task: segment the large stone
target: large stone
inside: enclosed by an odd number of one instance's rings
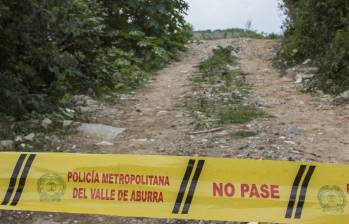
[[[92,137],[96,137],[107,141],[110,141],[114,139],[126,130],[125,128],[116,128],[114,127],[101,124],[95,124],[83,123],[77,130],[84,134]]]
[[[15,145],[14,141],[10,140],[2,140],[4,141],[0,141],[0,150],[14,150],[15,146]]]

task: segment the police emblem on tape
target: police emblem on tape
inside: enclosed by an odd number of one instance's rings
[[[346,197],[344,192],[340,187],[336,186],[328,186],[328,185],[321,188],[318,193],[318,199],[321,206],[324,212],[335,213],[340,213],[340,214],[344,212],[344,209],[347,204],[347,202]]]
[[[53,173],[49,173],[49,174],[42,175],[37,182],[37,190],[39,194],[40,198],[40,201],[51,202],[57,202],[61,200],[61,198],[65,193],[66,189],[66,185],[65,181],[62,177],[58,175]]]

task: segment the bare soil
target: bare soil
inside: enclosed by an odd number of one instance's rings
[[[88,153],[135,154],[192,155],[241,158],[336,162],[344,163],[349,162],[349,110],[342,107],[334,107],[322,99],[299,92],[299,86],[290,78],[282,77],[278,71],[272,67],[270,59],[273,47],[278,42],[266,40],[236,39],[232,40],[223,40],[205,41],[200,44],[195,43],[191,44],[187,52],[183,53],[180,61],[173,63],[166,68],[158,72],[152,81],[132,95],[122,97],[118,104],[105,104],[104,109],[93,116],[92,122],[105,124],[128,129],[125,133],[113,142],[114,146],[95,146],[102,140],[77,133],[60,136],[66,144],[77,146],[73,151]],[[199,62],[210,55],[212,50],[219,45],[225,46],[233,44],[242,48],[239,57],[240,67],[247,75],[247,81],[253,87],[247,103],[252,104],[266,112],[267,116],[255,120],[245,125],[226,125],[221,131],[192,135],[191,132],[195,131],[195,123],[185,105],[187,97],[192,94],[191,79],[195,74]],[[25,212],[8,212],[0,211],[0,224],[7,224],[74,224],[79,223],[83,224],[98,223],[108,224],[165,223],[222,223],[215,222],[163,220],[127,218],[92,215],[81,215]],[[230,136],[237,131],[256,131],[258,135],[250,138],[234,139]]]

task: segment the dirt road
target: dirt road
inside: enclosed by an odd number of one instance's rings
[[[273,118],[263,124],[269,128],[269,135],[274,134],[284,136],[295,143],[294,148],[303,154],[303,160],[311,161],[334,162],[340,162],[344,163],[349,161],[349,110],[342,107],[332,107],[329,102],[324,102],[320,99],[300,92],[298,86],[290,79],[285,77],[281,78],[279,72],[276,71],[267,60],[268,53],[274,43],[271,41],[247,41],[244,45],[241,63],[244,71],[249,74],[248,79],[250,83],[254,86],[254,98]]]
[[[349,110],[341,107],[333,108],[328,103],[299,91],[297,86],[291,78],[282,77],[271,65],[269,58],[275,41],[263,40],[243,40],[224,40],[206,41],[200,44],[192,44],[187,52],[183,53],[181,60],[158,72],[157,76],[148,84],[133,95],[123,97],[118,104],[105,104],[103,109],[91,121],[128,129],[125,133],[113,142],[114,146],[95,146],[100,139],[85,136],[78,133],[64,137],[64,141],[77,146],[74,151],[100,153],[155,154],[174,155],[194,155],[224,157],[266,159],[315,161],[332,162],[349,162]],[[191,78],[197,70],[198,63],[209,55],[214,47],[219,45],[226,46],[231,44],[238,45],[242,49],[239,55],[240,68],[247,74],[247,80],[251,84],[253,91],[248,101],[266,112],[267,116],[258,119],[246,125],[227,125],[222,131],[197,135],[189,135],[195,128],[191,117],[185,106],[186,99],[191,93]],[[73,224],[101,223],[105,224],[118,223],[122,224],[151,223],[188,223],[169,220],[136,219],[101,216],[74,215],[62,214],[0,212],[0,223],[27,224]],[[241,139],[231,139],[231,133],[240,130],[248,130],[256,132],[257,136]],[[218,223],[193,221],[189,223]]]

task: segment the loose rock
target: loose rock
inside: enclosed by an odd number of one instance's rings
[[[113,146],[114,144],[110,142],[106,141],[102,141],[102,142],[97,143],[94,145],[101,146]]]
[[[309,80],[313,78],[314,76],[314,74],[307,74],[297,73],[296,75],[296,79],[295,83],[299,84]]]
[[[15,142],[22,142],[23,141],[23,137],[21,136],[16,136],[15,138]]]
[[[107,141],[109,140],[110,141],[114,139],[126,130],[125,128],[116,128],[114,127],[101,124],[93,124],[83,123],[77,130],[84,134],[89,136],[93,136]]]
[[[306,65],[307,65],[311,64],[312,60],[311,59],[307,59],[301,64]]]
[[[292,145],[297,145],[297,143],[292,141],[283,141],[286,143]]]
[[[64,120],[63,123],[63,127],[66,128],[70,126],[73,122],[74,121],[68,120]]]
[[[100,104],[100,103],[88,96],[84,95],[77,95],[73,96],[70,102],[75,110],[84,113],[93,113],[102,110],[103,108]]]
[[[296,134],[296,135],[301,133],[305,130],[297,127],[290,127],[286,130],[291,134]]]
[[[0,141],[0,150],[14,150],[15,145],[14,141],[10,140],[2,140],[4,141]]]
[[[41,125],[43,128],[48,129],[49,127],[52,123],[52,121],[50,119],[46,118],[43,120],[42,119]]]
[[[33,224],[62,224],[57,222],[52,221],[38,220],[32,223]]]
[[[25,140],[29,141],[33,141],[35,137],[35,134],[33,133],[31,133],[24,137]]]
[[[146,142],[149,140],[145,138],[146,139],[131,139],[131,141],[138,142]]]
[[[332,104],[337,105],[342,105],[349,104],[349,90],[344,92],[334,99],[333,98]]]

